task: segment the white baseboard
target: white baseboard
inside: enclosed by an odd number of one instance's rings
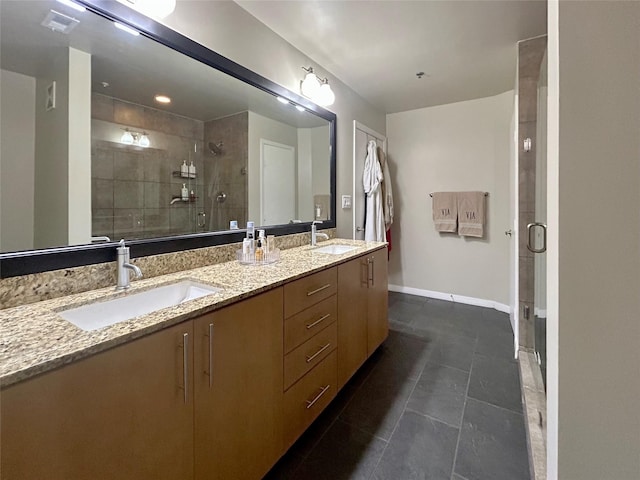
[[[509,314],[511,310],[510,306],[490,300],[476,298],[441,292],[420,289],[390,284],[388,286],[389,291],[404,293],[425,297],[477,306],[496,309],[498,311]]]

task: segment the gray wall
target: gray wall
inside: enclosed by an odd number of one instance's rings
[[[265,26],[233,2],[207,2],[192,0],[178,1],[176,11],[164,21],[167,25],[229,58],[289,89],[297,92],[304,73],[300,67],[313,65],[319,75],[328,77],[336,96],[335,104],[328,108],[337,114],[337,190],[338,198],[343,194],[352,194],[353,186],[353,169],[352,165],[353,145],[353,120],[356,120],[382,133],[385,133],[385,116],[315,62],[310,61],[305,55]],[[337,217],[338,236],[350,238],[352,234],[352,211],[338,208]]]
[[[640,479],[640,347],[640,134],[640,87],[639,2],[549,2],[549,73],[548,174],[549,178],[548,322],[548,478],[567,480]]]
[[[509,213],[509,178],[510,144],[509,127],[513,112],[513,90],[497,96],[387,115],[388,159],[392,175],[395,217],[391,229],[393,247],[390,256],[389,283],[396,287],[416,289],[419,294],[452,294],[486,301],[487,306],[494,305],[504,311],[508,311],[509,297],[509,238],[503,234],[510,224]],[[480,190],[490,192],[485,204],[487,216],[484,239],[471,239],[452,234],[438,234],[433,227],[430,192]]]

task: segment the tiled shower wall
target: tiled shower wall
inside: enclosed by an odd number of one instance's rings
[[[547,42],[547,36],[524,41],[519,43],[518,82],[518,122],[519,206],[519,316],[519,342],[520,348],[533,349],[535,345],[534,318],[534,254],[527,249],[527,225],[535,221],[536,163],[536,135],[538,84],[541,65]],[[525,152],[523,147],[525,138],[530,138],[532,147],[530,151]],[[528,311],[527,319],[524,311]]]
[[[121,238],[146,238],[202,231],[198,226],[198,213],[203,211],[204,170],[203,165],[203,142],[204,122],[179,116],[103,95],[92,94],[92,129],[115,132],[112,138],[96,138],[92,133],[92,235],[97,236],[105,235],[114,240]],[[146,148],[124,145],[117,140],[127,126],[131,130],[148,132],[150,147]],[[197,172],[197,179],[183,179],[175,174],[185,159],[188,165],[193,159]],[[197,197],[195,202],[171,202],[172,198],[180,196],[183,182]]]
[[[230,220],[237,220],[240,228],[244,228],[247,220],[248,204],[248,111],[206,122],[204,126],[204,177],[205,181],[204,190],[204,208],[208,230],[228,230]],[[209,147],[210,143],[216,145],[222,144],[220,153],[213,153]]]

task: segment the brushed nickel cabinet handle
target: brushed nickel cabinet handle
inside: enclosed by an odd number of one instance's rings
[[[213,336],[214,324],[210,322],[209,327],[209,335],[208,333],[209,341],[209,346],[208,344],[209,350],[209,386],[211,389],[213,382]]]
[[[313,295],[330,287],[331,285],[332,284],[327,284],[312,291],[307,292],[307,296],[309,296]]]
[[[309,401],[308,399],[306,402],[307,404],[306,409],[308,409],[312,407],[329,389],[330,388],[330,384],[327,385],[321,388],[320,392],[314,399]]]
[[[183,337],[183,378],[184,400],[185,405],[188,401],[188,340],[189,334],[184,332]]]
[[[324,351],[328,348],[329,348],[331,344],[330,342],[320,348],[317,352],[310,356],[306,356],[306,363],[309,363]]]
[[[317,325],[332,315],[330,314],[326,314],[314,322],[306,325],[306,329],[310,329]]]
[[[371,286],[374,287],[375,285],[375,258],[373,257],[371,257]]]

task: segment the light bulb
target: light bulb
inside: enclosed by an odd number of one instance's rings
[[[335,95],[331,89],[330,85],[326,81],[320,87],[318,94],[316,98],[318,104],[322,106],[329,106],[333,104],[335,100]]]
[[[150,146],[150,142],[149,138],[146,133],[143,133],[140,137],[138,141],[138,145],[144,148],[146,148]]]
[[[301,92],[303,96],[313,99],[317,95],[320,88],[320,83],[317,77],[314,72],[308,72],[301,84]]]
[[[123,143],[129,145],[133,144],[134,140],[134,137],[128,129],[126,129],[121,138],[121,143]]]

